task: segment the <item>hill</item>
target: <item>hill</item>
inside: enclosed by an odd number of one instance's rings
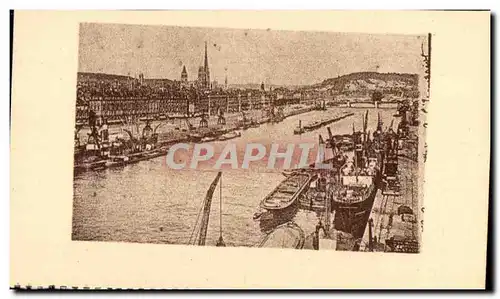
[[[127,81],[132,80],[137,81],[138,79],[130,76],[102,73],[82,72],[78,72],[78,81],[103,81],[107,82],[112,81]],[[171,85],[175,82],[169,79],[163,78],[144,78],[144,85],[157,86],[164,86]]]
[[[313,85],[312,88],[319,90],[326,91],[335,94],[345,95],[364,96],[370,95],[375,91],[379,91],[386,95],[396,95],[408,97],[418,97],[418,83],[419,79],[417,74],[399,73],[358,72],[345,75],[334,78],[329,78],[318,84]]]
[[[102,73],[82,72],[78,72],[78,80],[92,80],[107,81],[111,81],[116,80],[121,81],[130,79],[134,79],[133,77],[122,75],[118,75]]]

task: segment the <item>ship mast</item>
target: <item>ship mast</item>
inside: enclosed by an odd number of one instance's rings
[[[358,169],[357,145],[357,139],[355,127],[353,122],[352,126],[353,130],[354,152],[353,158],[354,162],[354,173],[356,177],[356,182],[357,180]]]

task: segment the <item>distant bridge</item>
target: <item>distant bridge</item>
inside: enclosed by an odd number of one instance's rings
[[[369,108],[388,109],[396,109],[398,106],[398,104],[393,102],[354,102],[348,101],[338,105],[341,107],[360,108]]]

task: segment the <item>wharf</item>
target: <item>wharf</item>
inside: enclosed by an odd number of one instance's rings
[[[170,130],[164,133],[160,128],[158,136],[158,143],[153,151],[145,151],[129,154],[122,157],[111,157],[88,162],[78,163],[74,165],[74,171],[79,172],[91,170],[100,170],[112,167],[123,166],[141,161],[147,160],[167,154],[169,147],[173,144],[181,142],[199,142],[204,138],[209,136],[214,137],[219,137],[226,133],[232,132],[241,129],[238,118],[240,114],[235,114],[226,116],[227,122],[225,125],[212,124],[211,128],[202,128],[198,130],[193,135],[187,130]],[[303,108],[286,110],[284,114],[284,118],[294,115],[309,112],[315,110],[315,107],[301,107]],[[269,118],[264,118],[258,115],[259,110],[248,111],[250,117],[255,119],[257,125],[269,122]],[[110,127],[110,132],[117,133],[121,132],[121,126]],[[88,135],[88,129],[83,131]],[[209,121],[216,121],[215,118]]]
[[[360,251],[373,251],[419,253],[419,241],[420,219],[419,200],[417,184],[417,163],[411,160],[404,158],[399,158],[399,171],[398,176],[401,186],[400,194],[390,193],[383,194],[382,190],[378,191],[366,229],[360,247]],[[372,244],[370,247],[370,226],[372,230]]]

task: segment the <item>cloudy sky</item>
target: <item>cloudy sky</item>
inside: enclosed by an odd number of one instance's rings
[[[209,65],[212,80],[224,81],[226,71],[229,83],[258,83],[263,81],[269,84],[297,85],[318,83],[325,79],[354,72],[365,71],[419,73],[423,70],[420,54],[422,42],[425,42],[425,36],[406,36],[316,32],[198,28],[163,26],[149,26],[85,23],[80,25],[79,63],[79,72],[95,72],[124,75],[135,75],[142,72],[146,78],[158,78],[179,79],[183,64],[187,69],[189,80],[196,79],[198,67],[203,64],[204,42],[208,42]]]

